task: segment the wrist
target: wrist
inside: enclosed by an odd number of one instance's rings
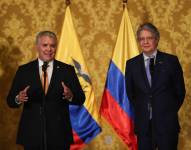
[[[18,94],[15,98],[15,102],[20,105],[22,102],[19,101],[19,96]]]

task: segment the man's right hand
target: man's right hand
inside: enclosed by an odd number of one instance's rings
[[[20,91],[18,95],[16,97],[17,102],[21,103],[29,101],[28,100],[27,92],[30,87],[31,86],[27,86],[23,89],[25,90]]]

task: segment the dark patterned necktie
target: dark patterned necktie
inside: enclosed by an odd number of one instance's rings
[[[151,88],[152,83],[152,79],[154,72],[154,57],[151,58],[151,57],[146,60],[147,61],[146,64],[146,70],[147,78],[150,86]]]

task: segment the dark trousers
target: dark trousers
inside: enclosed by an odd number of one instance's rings
[[[48,146],[47,149],[48,150],[70,150],[70,146],[66,147],[52,147]],[[39,147],[41,146],[24,146],[24,150],[44,150]]]
[[[147,135],[141,136],[137,135],[138,141],[138,150],[177,150],[178,140],[178,132],[177,134],[169,135],[155,135],[152,131],[152,124],[150,124],[150,127]]]
[[[154,143],[152,143],[152,139],[149,137],[142,136],[138,136],[138,150],[177,150],[178,138],[178,136],[158,136],[157,138],[158,140]]]

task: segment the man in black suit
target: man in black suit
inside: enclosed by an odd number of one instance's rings
[[[72,130],[70,121],[69,110],[69,104],[79,105],[83,104],[85,100],[85,96],[78,80],[77,76],[73,67],[59,61],[55,60],[55,56],[57,45],[57,40],[56,36],[53,32],[47,31],[42,31],[37,34],[36,41],[36,47],[38,54],[38,59],[23,65],[19,67],[14,78],[11,88],[7,97],[7,102],[10,107],[16,108],[23,105],[23,110],[20,121],[17,138],[17,144],[22,144],[25,150],[69,150],[70,146],[73,142]]]
[[[160,51],[157,48],[158,43],[159,41],[160,35],[156,27],[150,23],[145,23],[138,28],[137,35],[137,39],[142,50],[141,54],[131,59],[126,62],[126,71],[125,75],[126,81],[126,89],[128,97],[134,108],[135,114],[135,132],[137,136],[138,140],[138,150],[176,150],[177,148],[179,130],[180,130],[178,119],[178,111],[182,104],[185,96],[185,88],[182,69],[177,57]]]

